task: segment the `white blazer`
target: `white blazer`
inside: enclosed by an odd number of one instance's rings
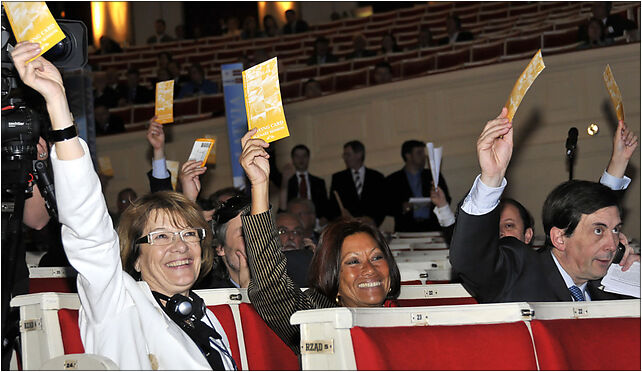
[[[79,313],[79,323],[82,341],[86,352],[105,356],[113,360],[123,370],[157,369],[174,370],[203,370],[211,368],[203,354],[185,332],[166,315],[155,300],[146,282],[137,282],[129,275],[123,271],[119,251],[119,241],[108,212],[97,175],[94,170],[87,144],[80,138],[85,154],[81,159],[66,161],[58,160],[54,146],[51,152],[59,217],[62,227],[62,240],[69,262],[78,271],[77,284],[81,305]],[[223,348],[229,352],[230,348],[226,334],[214,314],[207,310],[207,316],[202,319],[206,324],[210,325],[222,336],[222,340],[216,341],[215,350]],[[227,370],[234,368],[229,357],[220,353]]]

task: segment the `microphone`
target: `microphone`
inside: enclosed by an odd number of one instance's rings
[[[567,157],[571,158],[575,155],[574,154],[577,144],[578,133],[578,129],[575,127],[571,127],[568,132],[568,137],[566,141],[566,153]]]

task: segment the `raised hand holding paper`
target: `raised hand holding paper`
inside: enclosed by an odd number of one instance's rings
[[[603,74],[603,78],[608,92],[617,115],[618,120],[624,120],[624,114],[622,100],[622,96],[620,92],[619,88],[615,80],[611,70],[610,65],[607,65]]]
[[[524,96],[534,81],[545,67],[541,54],[541,49],[537,52],[516,82],[506,103],[505,107],[507,107],[508,111],[507,117],[511,122]]]
[[[50,12],[45,2],[3,2],[4,7],[12,29],[17,42],[27,41],[40,44],[41,51],[38,55],[27,62],[31,61],[43,54],[66,37]]]
[[[243,85],[246,110],[248,122],[248,130],[258,127],[258,131],[253,138],[261,138],[267,142],[271,142],[289,136],[289,132],[286,124],[279,86],[277,58],[276,57],[243,71]]]
[[[155,115],[157,116],[156,122],[163,124],[173,122],[173,102],[174,84],[174,80],[165,81],[156,83]]]
[[[209,154],[211,150],[214,145],[215,140],[210,138],[200,138],[195,141],[192,150],[188,159],[188,161],[195,160],[201,162],[200,167],[202,167],[206,164]]]
[[[433,142],[427,142],[427,149],[432,177],[434,183],[435,189],[437,188],[439,181],[440,167],[442,156],[443,151],[443,147],[435,148]]]

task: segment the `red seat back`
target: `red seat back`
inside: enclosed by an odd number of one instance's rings
[[[537,368],[531,337],[524,322],[471,325],[396,327],[352,327],[351,332],[357,369],[362,370],[477,370],[481,367],[488,370],[533,370]]]
[[[452,305],[478,304],[478,302],[472,297],[462,297],[460,298],[433,298],[411,299],[397,299],[397,304],[401,307],[433,306]]]
[[[58,316],[60,327],[64,352],[66,354],[70,354],[85,353],[81,339],[78,322],[78,310],[74,309],[58,309]]]
[[[248,360],[248,370],[300,370],[298,358],[290,348],[270,329],[259,315],[251,304],[245,303],[239,305]]]
[[[531,320],[531,326],[540,368],[542,370],[640,370],[640,318],[595,318],[591,319],[573,319]]]
[[[245,368],[241,364],[240,350],[239,348],[236,327],[233,315],[230,306],[226,304],[209,306],[207,307],[216,317],[222,326],[227,336],[230,346],[232,355],[239,369],[239,370]]]
[[[55,292],[64,293],[77,293],[76,282],[76,277],[67,277],[55,278],[29,278],[29,293]]]

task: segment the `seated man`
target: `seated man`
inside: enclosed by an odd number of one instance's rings
[[[307,281],[308,271],[313,255],[314,244],[311,249],[306,249],[311,241],[308,239],[304,239],[303,232],[303,226],[301,222],[295,215],[288,213],[281,213],[276,216],[275,222],[282,245],[282,250],[287,260],[287,272],[289,277],[301,288],[307,287]]]
[[[295,198],[287,202],[287,212],[297,216],[302,223],[304,234],[303,233],[304,239],[311,239],[312,243],[317,244],[320,236],[317,227],[321,224],[316,217],[316,211],[314,203],[310,199]]]
[[[525,247],[525,243],[511,236],[499,237],[499,198],[506,185],[504,176],[512,154],[513,140],[513,129],[505,107],[497,118],[488,122],[478,141],[477,152],[482,171],[460,207],[450,247],[450,262],[466,288],[480,302],[549,301],[573,301],[616,299],[623,297],[599,290],[600,280],[607,272],[620,242],[626,247],[620,265],[626,270],[641,257],[633,254],[626,238],[620,232],[621,224],[618,195],[606,186],[593,182],[572,180],[558,186],[548,195],[543,208],[543,220],[547,243],[546,249],[536,252]],[[637,138],[629,132],[621,120],[614,141],[612,160],[600,180],[615,190],[625,189],[631,180],[623,176],[626,165],[637,145]]]
[[[509,198],[502,198],[499,204],[500,215],[499,226],[499,237],[512,236],[523,242],[527,245],[532,245],[532,240],[534,236],[534,219],[528,210],[520,203],[516,200]]]
[[[218,86],[215,82],[205,79],[205,74],[201,65],[195,62],[190,68],[190,80],[186,82],[181,86],[178,98],[183,98],[199,95],[218,94]]]

